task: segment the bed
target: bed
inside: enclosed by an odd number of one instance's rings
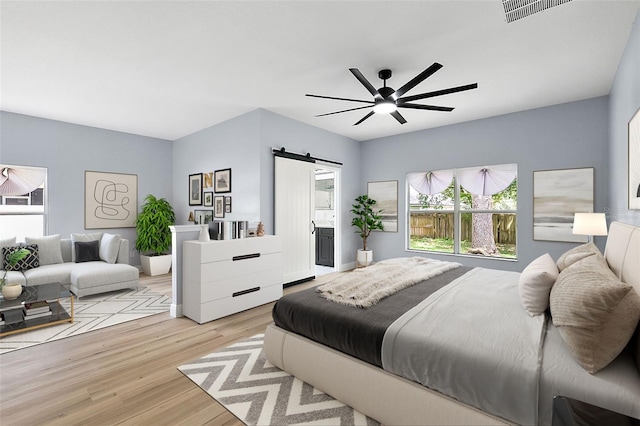
[[[522,273],[476,268],[459,267],[399,291],[367,309],[345,306],[325,299],[313,288],[285,296],[274,305],[274,323],[266,329],[264,349],[269,362],[384,424],[466,424],[551,424],[553,396],[566,396],[640,419],[640,345],[637,329],[632,339],[627,336],[622,351],[603,363],[596,354],[591,358],[577,360],[576,353],[582,349],[571,339],[577,326],[564,317],[563,309],[575,301],[561,297],[571,293],[576,277],[580,285],[593,278],[597,256],[590,252],[592,244],[573,248],[561,258],[563,269],[550,285],[550,308],[540,315],[533,315],[525,310],[519,282],[529,267]],[[630,290],[618,298],[617,312],[626,309],[616,322],[608,322],[597,332],[615,338],[632,324],[631,334],[637,327],[640,307],[640,228],[618,222],[612,222],[603,259],[605,280],[613,281]]]

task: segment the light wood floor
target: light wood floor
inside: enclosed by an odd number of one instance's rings
[[[68,338],[7,353],[0,356],[0,425],[110,425],[119,424],[144,425],[243,425],[239,420],[177,370],[178,366],[194,360],[236,341],[264,332],[266,326],[271,323],[271,303],[253,309],[201,325],[186,318],[171,318],[168,312]],[[141,285],[171,296],[171,274],[158,277],[141,276]],[[315,280],[285,290],[285,295],[317,284]]]

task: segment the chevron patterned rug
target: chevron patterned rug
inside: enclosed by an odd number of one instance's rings
[[[171,303],[171,299],[161,294],[152,291],[145,287],[139,287],[138,290],[124,290],[83,297],[74,301],[74,322],[61,324],[7,336],[0,338],[0,354],[15,350],[88,332],[121,323],[168,311]],[[70,298],[59,299],[62,305],[68,312],[70,307]]]
[[[212,353],[191,363],[180,366],[179,370],[247,425],[322,425],[379,425],[379,423],[272,365],[267,361],[262,350],[264,335],[260,334]]]

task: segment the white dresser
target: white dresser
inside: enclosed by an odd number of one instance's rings
[[[183,246],[183,314],[201,324],[219,318],[257,306],[279,299],[283,293],[283,266],[281,237],[266,235],[262,237],[202,242],[196,241],[184,241]]]

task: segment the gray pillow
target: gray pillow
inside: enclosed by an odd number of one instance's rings
[[[589,243],[583,244],[574,248],[569,250],[559,257],[556,263],[559,271],[561,271],[575,263],[589,256],[591,256],[597,253],[601,254],[598,248],[591,242]]]
[[[25,244],[32,245],[34,244],[38,246],[39,266],[63,263],[62,250],[61,252],[60,234],[55,235],[40,237],[25,237]]]
[[[552,257],[547,253],[533,260],[522,272],[519,279],[519,293],[521,301],[525,309],[530,316],[534,316],[543,314],[549,306],[549,298],[551,289],[558,276],[558,269]]]
[[[10,238],[4,239],[0,239],[0,252],[2,248],[3,247],[16,246],[16,237],[12,237]]]
[[[106,262],[111,264],[115,263],[117,259],[120,246],[121,239],[120,235],[104,233],[102,237],[100,244],[99,253],[100,259]]]
[[[592,374],[605,367],[618,356],[630,340],[638,324],[640,317],[640,298],[629,284],[622,283],[608,267],[604,258],[599,253],[576,262],[562,271],[551,290],[550,301],[552,320],[577,362],[587,371]]]
[[[102,237],[102,232],[98,232],[96,233],[87,233],[83,234],[79,233],[72,233],[71,235],[72,245],[71,243],[72,249],[72,262],[76,262],[75,246],[74,242],[84,242],[93,241],[97,240],[100,241]]]
[[[100,242],[96,240],[86,242],[78,241],[73,243],[75,248],[76,258],[75,262],[77,263],[95,261],[100,261],[99,252],[99,246]]]

